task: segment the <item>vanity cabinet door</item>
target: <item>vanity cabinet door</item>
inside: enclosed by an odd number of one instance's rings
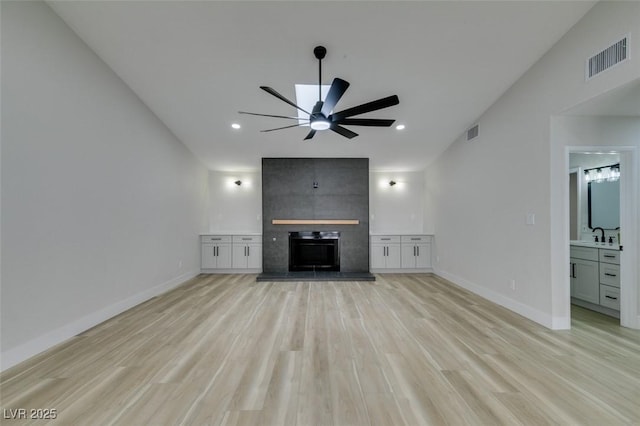
[[[571,288],[572,292],[571,296],[576,298],[596,304],[599,304],[600,298],[599,267],[598,262],[573,258],[570,259],[572,264],[571,279]]]

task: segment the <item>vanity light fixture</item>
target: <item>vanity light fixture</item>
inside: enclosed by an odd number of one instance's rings
[[[606,181],[613,182],[619,180],[620,176],[620,164],[618,163],[613,165],[597,167],[589,169],[584,170],[585,178],[586,182],[601,182]]]
[[[242,181],[240,180],[236,180],[234,183],[238,186],[240,186],[242,183]]]
[[[398,183],[392,180],[389,182],[390,187],[391,186],[397,185],[395,184]]]

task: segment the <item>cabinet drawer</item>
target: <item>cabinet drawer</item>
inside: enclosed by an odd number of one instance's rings
[[[371,236],[371,243],[376,244],[401,243],[400,242],[400,236],[394,235],[381,235],[383,236],[377,235],[379,236]]]
[[[229,235],[202,235],[201,238],[201,242],[204,243],[230,243],[231,241],[231,236]]]
[[[573,258],[588,260],[597,261],[599,260],[598,250],[597,248],[593,248],[577,246],[570,246],[570,257]]]
[[[600,285],[600,305],[616,310],[620,310],[620,292],[619,288],[612,287],[605,285]]]
[[[431,242],[431,238],[433,238],[429,235],[406,235],[401,236],[401,242],[404,243],[410,243],[427,242]]]
[[[616,250],[613,250],[599,249],[599,261],[605,263],[616,264],[620,265],[620,252]]]
[[[620,284],[620,266],[614,264],[600,263],[599,267],[600,271],[600,283],[619,288]]]
[[[250,235],[234,235],[232,239],[233,239],[233,243],[258,243],[262,242],[262,236]]]

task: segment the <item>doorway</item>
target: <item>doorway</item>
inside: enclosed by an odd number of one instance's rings
[[[569,152],[569,194],[570,280],[571,314],[573,318],[575,305],[615,318],[620,319],[620,284],[621,280],[619,255],[620,223],[620,190],[619,186],[620,152],[583,151],[585,152]]]

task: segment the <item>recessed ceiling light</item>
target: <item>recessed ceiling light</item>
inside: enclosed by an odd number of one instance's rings
[[[405,129],[405,125],[404,124],[400,124],[396,126],[397,131],[398,130],[401,130]]]
[[[231,126],[233,129],[237,129],[236,130],[241,128],[241,125],[237,123],[232,123]]]

